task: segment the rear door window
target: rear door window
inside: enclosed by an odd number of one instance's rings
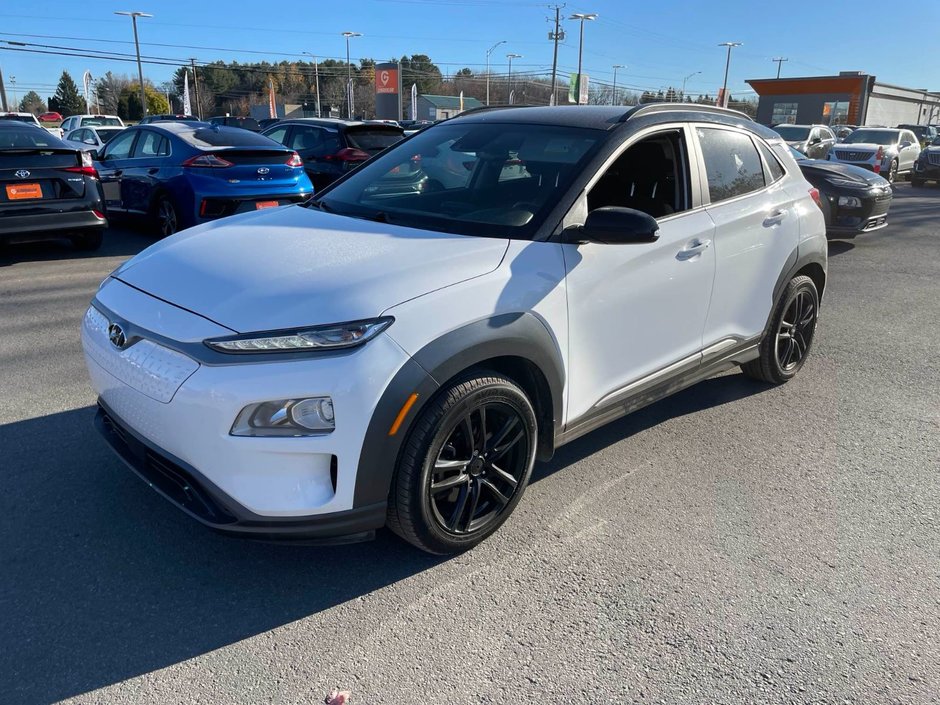
[[[265,135],[267,137],[281,144],[285,144],[285,138],[288,130],[287,126],[283,126],[275,129]]]
[[[130,156],[134,141],[138,133],[134,131],[130,131],[120,135],[114,139],[107,145],[105,156],[109,159],[124,159]]]
[[[765,185],[761,159],[753,142],[748,135],[730,130],[699,127],[697,131],[706,171],[710,201],[715,203],[751,193],[762,189]]]

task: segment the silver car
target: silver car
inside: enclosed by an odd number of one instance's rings
[[[910,130],[891,128],[869,128],[863,127],[854,131],[840,143],[831,149],[827,158],[831,161],[852,164],[872,170],[893,183],[899,176],[911,174],[921,151],[920,143]]]
[[[101,149],[104,145],[114,137],[125,129],[124,127],[101,126],[99,127],[84,127],[72,130],[65,136],[65,140],[74,146],[84,151],[93,151]]]

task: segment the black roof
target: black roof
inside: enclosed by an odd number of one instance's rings
[[[522,107],[486,107],[468,111],[450,120],[500,123],[511,122],[607,130],[611,130],[626,123],[645,118],[644,123],[652,124],[669,121],[697,121],[731,125],[743,127],[768,139],[780,139],[779,135],[770,129],[755,122],[744,113],[714,106],[682,103],[651,103],[638,106],[544,106]]]
[[[385,128],[395,131],[402,131],[399,126],[377,121],[365,121],[351,120],[336,118],[288,118],[281,119],[275,124],[278,128],[286,125],[314,125],[323,127],[336,128],[365,127],[382,129]]]

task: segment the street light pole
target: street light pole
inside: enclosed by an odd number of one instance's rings
[[[611,105],[615,105],[618,104],[617,99],[616,87],[617,75],[617,69],[627,68],[626,65],[619,65],[613,65],[614,74],[613,72],[613,83],[612,92]]]
[[[139,80],[142,117],[146,117],[148,113],[147,108],[142,69],[137,26],[137,17],[150,18],[154,15],[137,11],[118,11],[113,14],[125,16],[130,16],[132,20]]]
[[[702,71],[696,71],[684,77],[682,85],[682,90],[681,99],[684,103],[685,99],[686,85],[688,80],[694,76],[702,73]]]
[[[490,105],[490,80],[489,61],[491,53],[499,46],[506,43],[506,40],[501,40],[488,49],[486,53],[486,105]]]
[[[315,77],[316,105],[317,118],[321,118],[320,87],[318,69],[318,57],[308,52],[301,52],[304,54],[310,56],[314,59]]]
[[[788,58],[784,57],[776,57],[771,60],[777,63],[777,71],[776,78],[779,79],[781,74],[782,63],[788,61]]]
[[[347,116],[351,121],[353,110],[353,97],[351,73],[350,52],[349,42],[350,38],[363,36],[361,33],[348,31],[342,33],[346,40],[347,83]]]
[[[721,105],[720,107],[728,107],[729,102],[728,97],[727,88],[731,56],[731,52],[734,47],[742,46],[743,42],[724,42],[717,45],[727,47],[727,57],[723,83]]]
[[[597,13],[574,13],[568,18],[574,20],[580,20],[580,26],[579,48],[578,61],[577,84],[577,97],[576,104],[581,106],[582,70],[583,40],[584,36],[584,22],[597,19]]]
[[[513,53],[508,53],[506,56],[508,60],[508,83],[507,104],[512,104],[512,60],[515,58],[523,58],[522,55],[517,54]]]
[[[11,90],[13,98],[12,109],[13,113],[18,111],[18,107],[16,91],[16,77],[11,74],[10,76]]]

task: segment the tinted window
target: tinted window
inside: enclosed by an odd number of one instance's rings
[[[133,131],[129,131],[123,133],[114,139],[107,145],[105,157],[113,159],[120,159],[129,157],[137,132]]]
[[[321,140],[317,146],[310,151],[310,155],[314,157],[323,157],[335,154],[342,149],[338,132],[330,130],[324,130]]]
[[[810,132],[809,128],[805,127],[786,125],[778,125],[773,129],[787,141],[803,141],[807,140]]]
[[[750,137],[745,134],[731,131],[707,128],[698,128],[697,132],[701,143],[707,176],[710,199],[712,203],[740,196],[763,188],[765,184],[760,157]]]
[[[81,119],[81,126],[121,126],[121,122],[120,119],[111,117],[95,116],[97,117],[87,117]]]
[[[270,139],[257,133],[238,128],[224,127],[215,127],[211,128],[199,128],[191,132],[179,132],[179,137],[192,146],[199,148],[204,148],[224,146],[242,146],[268,148],[276,145]]]
[[[102,128],[95,131],[99,138],[104,143],[108,143],[116,136],[122,132],[124,128]]]
[[[284,144],[285,139],[288,127],[283,126],[275,129],[267,133],[265,136],[279,143]]]
[[[300,152],[305,152],[316,149],[322,141],[325,131],[319,127],[300,125],[294,125],[290,140],[289,147]]]
[[[40,128],[18,127],[0,129],[0,149],[35,148],[39,147],[62,148],[75,150],[75,148],[63,142],[46,130]]]
[[[899,135],[898,130],[871,129],[859,128],[852,132],[843,142],[847,144],[860,143],[871,143],[885,146],[897,144]]]
[[[169,148],[168,141],[164,136],[146,129],[141,134],[134,151],[134,156],[139,158],[144,157],[167,156],[169,153]]]
[[[767,183],[772,183],[777,181],[783,177],[785,173],[783,168],[773,153],[764,143],[757,141],[758,149],[763,157],[767,170],[766,179]]]
[[[400,141],[403,137],[403,133],[397,130],[355,129],[346,131],[346,139],[350,147],[358,149],[374,154]]]

